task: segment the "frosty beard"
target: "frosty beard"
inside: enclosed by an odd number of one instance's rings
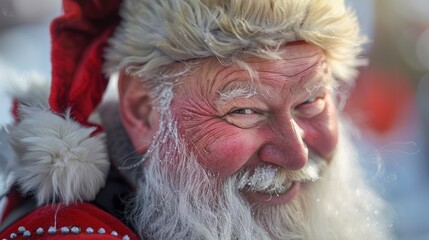
[[[390,232],[383,213],[384,205],[380,198],[367,186],[356,162],[353,149],[348,142],[344,130],[340,131],[340,140],[335,157],[319,178],[301,188],[301,192],[291,202],[281,205],[249,204],[239,189],[243,189],[243,171],[225,179],[219,180],[212,174],[207,172],[198,162],[194,154],[190,153],[178,137],[176,125],[168,120],[165,125],[161,124],[160,129],[154,143],[145,156],[145,163],[143,171],[144,178],[140,180],[138,192],[129,209],[129,215],[141,237],[146,240],[155,239],[206,239],[221,240],[241,239],[246,240],[255,239],[259,240],[268,239],[318,239],[390,239]]]

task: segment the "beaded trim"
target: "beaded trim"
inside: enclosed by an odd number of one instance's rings
[[[79,226],[78,228],[78,226],[57,228],[52,226],[47,229],[47,231],[45,231],[45,229],[40,227],[33,231],[28,230],[23,226],[18,227],[18,228],[16,233],[11,233],[9,237],[10,238],[4,238],[1,240],[10,240],[15,239],[22,235],[22,237],[27,238],[29,238],[34,235],[35,236],[40,236],[46,233],[47,234],[51,235],[62,234],[66,235],[69,234],[109,234],[112,236],[122,240],[130,240],[130,237],[127,235],[121,236],[118,232],[114,231],[107,233],[105,229],[104,228],[100,228],[96,231],[91,227],[87,227],[84,232]]]

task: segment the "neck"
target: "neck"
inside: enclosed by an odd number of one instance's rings
[[[108,151],[112,166],[112,167],[117,169],[120,173],[134,189],[136,186],[137,179],[141,177],[139,164],[140,166],[141,157],[135,150],[122,124],[119,116],[118,103],[116,102],[106,102],[100,108],[99,113],[107,136],[106,141]]]

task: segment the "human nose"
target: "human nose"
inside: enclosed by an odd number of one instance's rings
[[[286,169],[293,170],[298,170],[305,166],[308,160],[308,149],[303,140],[305,132],[292,118],[287,121],[283,121],[276,126],[269,129],[271,135],[261,147],[258,154],[261,161],[267,162],[278,165]]]

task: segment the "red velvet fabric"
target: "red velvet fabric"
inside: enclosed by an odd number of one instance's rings
[[[93,125],[87,122],[89,116],[100,102],[108,82],[108,80],[102,75],[103,51],[108,39],[112,34],[119,21],[118,11],[122,0],[63,0],[64,14],[53,21],[51,25],[52,51],[51,59],[52,61],[52,79],[51,94],[49,100],[52,111],[62,113],[71,106],[73,118],[83,125],[91,126]]]
[[[69,206],[59,205],[49,205],[38,208],[18,221],[13,224],[0,234],[0,239],[9,239],[14,232],[18,236],[14,239],[28,239],[23,236],[23,233],[19,233],[19,228],[23,227],[31,233],[31,239],[117,239],[122,239],[123,236],[128,235],[132,239],[139,239],[137,235],[134,233],[125,225],[120,221],[114,217],[91,204],[87,203],[81,203]],[[61,228],[66,226],[69,230],[73,227],[77,227],[80,229],[80,233],[61,233]],[[51,227],[56,225],[57,232],[54,234],[49,234],[47,230]],[[39,236],[36,232],[38,228],[43,228],[44,233]],[[91,234],[86,233],[87,227],[91,227],[95,232]],[[105,232],[104,234],[97,233],[100,228],[104,228]],[[119,236],[114,236],[111,234],[114,230]]]
[[[15,121],[15,123],[16,123],[20,122],[21,118],[19,114],[19,104],[20,104],[18,100],[17,99],[13,99],[12,106],[12,115]]]
[[[15,189],[11,189],[11,191],[7,194],[6,203],[3,213],[0,209],[0,222],[3,222],[5,219],[10,213],[12,211],[20,205],[23,201],[22,197],[21,197],[19,191],[18,193]]]

